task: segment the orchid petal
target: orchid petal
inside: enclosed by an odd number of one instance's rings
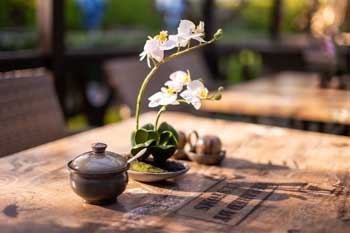
[[[140,56],[140,61],[144,60],[144,59],[147,55],[148,54],[144,51],[138,55]]]
[[[181,97],[188,101],[190,101],[190,100],[193,96],[191,91],[190,90],[187,90],[183,91],[180,95]]]
[[[181,92],[183,88],[183,84],[181,82],[177,82],[177,81],[172,80],[170,81],[165,82],[165,86],[169,86],[168,87],[173,89],[176,92]]]
[[[147,57],[147,64],[150,69],[151,67],[150,60],[150,56],[148,54]]]
[[[192,33],[195,28],[196,27],[194,23],[188,20],[181,20],[178,28],[178,34],[183,34],[188,35]]]
[[[160,49],[156,49],[158,50],[153,51],[151,54],[152,57],[159,62],[162,60],[163,60],[164,56],[164,51]]]
[[[202,89],[204,88],[204,84],[200,81],[199,80],[195,80],[189,83],[191,84],[188,85],[188,89],[195,91],[194,90]]]
[[[177,47],[177,42],[174,40],[168,40],[164,42],[163,42],[160,47],[162,50],[170,50],[176,47]]]
[[[192,101],[191,103],[197,111],[198,110],[199,110],[201,106],[201,102],[198,98],[198,100]]]

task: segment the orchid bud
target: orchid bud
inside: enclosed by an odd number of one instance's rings
[[[222,38],[223,36],[223,31],[220,27],[220,29],[218,29],[216,33],[214,35],[214,39],[216,39],[217,40]]]
[[[217,92],[217,94],[216,92],[212,98],[213,100],[218,101],[222,98],[222,96],[220,92]]]
[[[225,89],[221,86],[220,86],[215,93],[210,99],[214,101],[218,101],[222,98],[222,94],[220,93]]]

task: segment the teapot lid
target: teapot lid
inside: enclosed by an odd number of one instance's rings
[[[122,171],[127,170],[128,166],[126,159],[121,155],[108,151],[106,151],[107,145],[103,143],[95,143],[91,146],[93,150],[82,154],[78,156],[70,162],[68,163],[68,167],[76,171],[81,173],[94,174],[101,174],[121,172]]]

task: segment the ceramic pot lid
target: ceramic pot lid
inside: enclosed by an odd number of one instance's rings
[[[107,145],[103,143],[96,143],[92,145],[92,151],[81,154],[69,163],[69,167],[72,169],[82,173],[97,174],[111,173],[120,172],[126,170],[128,166],[125,158],[119,154],[108,151],[106,151]]]

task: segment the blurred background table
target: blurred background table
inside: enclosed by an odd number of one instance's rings
[[[314,122],[333,123],[346,125],[350,125],[350,92],[347,90],[343,90],[328,88],[319,88],[319,77],[315,74],[311,74],[292,72],[283,72],[271,77],[262,78],[234,86],[224,91],[222,100],[218,102],[212,102],[208,101],[203,104],[202,110],[213,113],[236,114],[244,114],[254,116],[268,116],[281,118],[302,120]]]
[[[154,184],[144,184],[130,180],[127,190],[120,196],[116,204],[105,206],[86,205],[70,188],[66,163],[75,156],[88,150],[92,142],[101,141],[107,143],[109,150],[126,154],[130,148],[129,136],[134,128],[134,119],[92,130],[23,151],[0,159],[0,212],[0,228],[2,233],[15,232],[155,232],[287,232],[350,232],[349,193],[350,143],[349,138],[259,125],[201,118],[179,113],[168,113],[162,118],[187,133],[195,128],[201,134],[218,134],[222,140],[228,155],[220,166],[206,166],[188,162],[192,167],[189,172],[176,180]],[[154,120],[155,113],[142,114],[141,125]]]

